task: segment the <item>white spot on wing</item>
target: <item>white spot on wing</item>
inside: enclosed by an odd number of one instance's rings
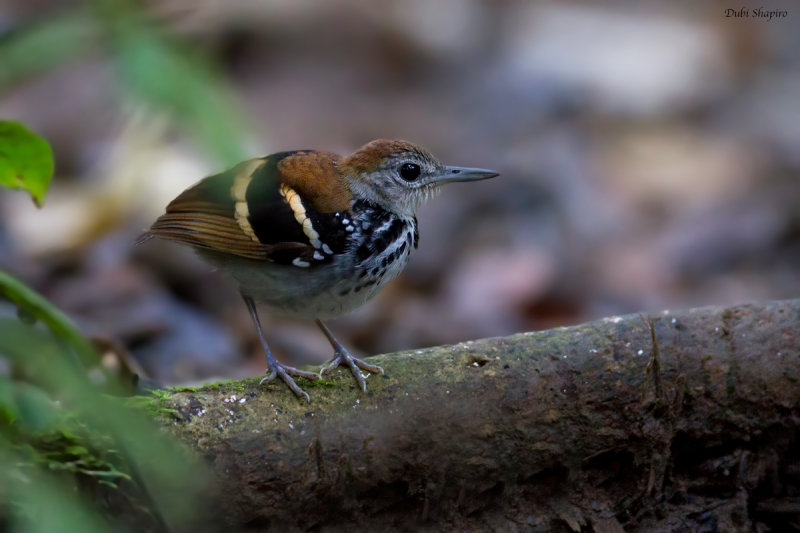
[[[323,243],[322,246],[322,248],[323,252],[329,255],[333,255],[333,251],[331,249],[327,244]]]
[[[293,260],[292,263],[295,266],[304,268],[310,266],[309,262],[305,261],[298,257]]]

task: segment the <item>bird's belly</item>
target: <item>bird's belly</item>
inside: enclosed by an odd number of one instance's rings
[[[341,261],[308,269],[301,267],[262,263],[255,267],[251,264],[228,264],[226,270],[238,284],[242,293],[282,315],[306,318],[331,318],[352,311],[374,296],[384,285],[396,277],[402,270],[407,262],[407,255],[403,255],[391,264],[372,266],[368,264],[357,267],[345,264]]]

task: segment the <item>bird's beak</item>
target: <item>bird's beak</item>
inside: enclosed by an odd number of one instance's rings
[[[455,182],[462,182],[483,180],[495,177],[500,174],[492,170],[477,168],[450,166],[445,166],[440,174],[434,178],[434,183],[441,184]]]

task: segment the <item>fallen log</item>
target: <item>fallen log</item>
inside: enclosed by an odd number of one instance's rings
[[[387,374],[369,376],[367,393],[361,393],[344,370],[334,383],[304,384],[312,403],[298,400],[281,382],[258,386],[258,378],[170,392],[160,403],[178,413],[165,426],[205,457],[217,473],[219,514],[229,527],[253,530],[388,530],[427,527],[433,530],[648,531],[684,527],[687,532],[713,526],[722,531],[750,531],[759,524],[774,527],[800,518],[797,496],[800,492],[800,299],[729,307],[707,307],[684,312],[618,316],[574,326],[378,356],[369,361],[382,366]]]

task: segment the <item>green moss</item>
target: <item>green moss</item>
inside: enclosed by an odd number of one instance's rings
[[[178,392],[196,392],[200,391],[202,387],[196,386],[175,386],[170,389],[171,391]]]
[[[324,387],[333,387],[341,385],[345,382],[341,381],[335,380],[328,380],[324,378],[314,381],[304,381],[302,386],[307,388]]]
[[[218,382],[205,384],[196,390],[204,390],[221,391],[244,392],[248,381],[254,381],[261,378],[246,378],[242,380],[231,379]]]
[[[155,389],[148,395],[133,396],[125,399],[125,404],[135,409],[142,410],[152,417],[157,417],[164,416],[168,418],[180,418],[179,413],[173,409],[167,406],[172,398],[172,392],[164,389]]]
[[[35,449],[35,453],[29,456],[32,461],[43,465],[50,471],[59,471],[87,476],[105,485],[116,488],[119,481],[132,479],[120,466],[123,461],[112,448],[112,443],[110,439],[86,434],[79,436],[67,431],[62,431],[40,436],[34,442],[31,450]]]
[[[176,387],[170,390],[176,392],[201,392],[204,390],[215,391],[244,392],[250,389],[258,390],[262,377],[257,376],[238,380],[231,379],[213,383],[208,383],[198,387]],[[297,381],[301,388],[328,387],[341,386],[345,381],[326,379],[323,378],[315,381],[302,379]]]
[[[91,428],[81,421],[72,413],[64,411],[53,418],[45,429],[34,433],[7,431],[4,435],[7,446],[6,450],[16,457],[13,467],[21,472],[38,467],[48,472],[75,475],[115,489],[119,482],[132,479],[126,471],[125,462],[114,445],[114,440],[108,435]]]
[[[154,399],[159,400],[165,401],[170,399],[172,395],[170,389],[153,389],[150,394]],[[146,398],[148,396],[141,396]]]

